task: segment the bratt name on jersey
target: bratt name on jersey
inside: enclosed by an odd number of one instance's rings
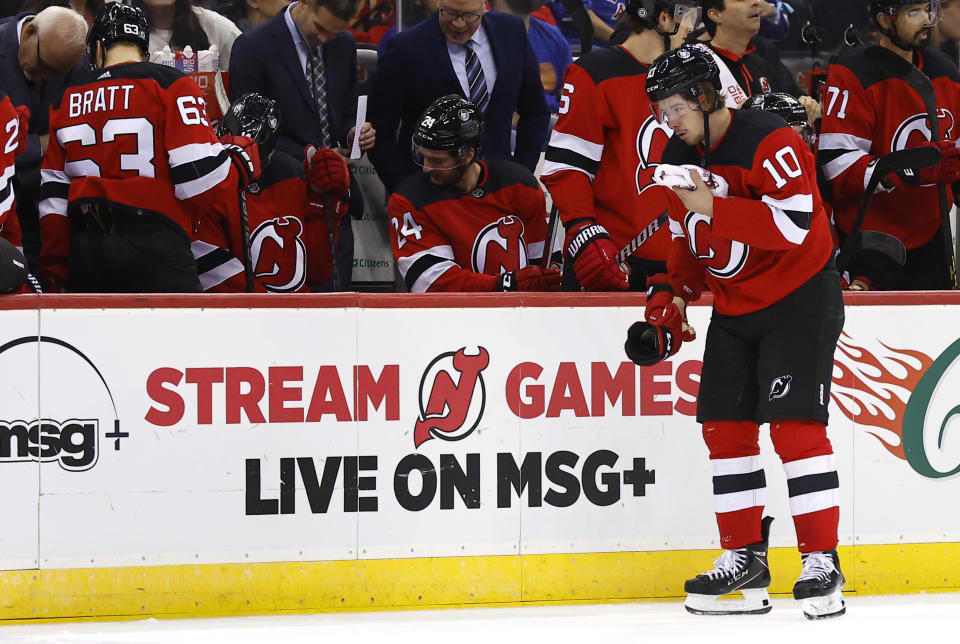
[[[123,105],[122,109],[127,110],[130,104],[130,94],[135,85],[131,84],[116,86],[103,86],[93,89],[69,93],[69,117],[73,118],[99,111],[112,111],[118,108],[116,101],[118,91],[123,91]]]

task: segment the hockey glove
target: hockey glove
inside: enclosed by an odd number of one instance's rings
[[[313,191],[324,193],[335,199],[342,199],[349,193],[350,179],[348,167],[343,157],[335,151],[329,148],[316,148],[311,145],[306,148],[303,165],[306,178]]]
[[[936,147],[941,154],[941,160],[939,164],[933,166],[898,172],[905,184],[912,186],[921,185],[949,184],[960,180],[960,149],[955,141],[947,140],[928,143],[922,147]]]
[[[221,142],[238,174],[238,179],[241,187],[246,188],[260,177],[261,171],[258,145],[251,137],[237,136],[230,134],[224,134],[221,138]]]
[[[629,284],[627,276],[616,262],[618,250],[614,245],[607,230],[592,219],[581,219],[574,221],[567,231],[565,245],[567,249],[567,256],[573,265],[576,278],[585,290],[594,291],[628,290]]]
[[[669,327],[657,326],[641,321],[633,324],[628,330],[628,336],[624,346],[625,353],[629,359],[639,366],[650,366],[673,355],[678,351],[682,341]]]
[[[560,271],[554,268],[542,269],[538,266],[528,266],[518,270],[502,274],[495,285],[495,291],[508,292],[560,291],[562,276]]]
[[[681,297],[674,295],[673,281],[667,274],[658,274],[648,278],[647,302],[645,312],[645,320],[652,325],[669,328],[677,337],[684,341],[691,341],[696,338],[695,330],[687,322],[685,313],[686,301]]]
[[[16,106],[18,121],[17,145],[14,156],[18,157],[26,151],[28,144],[29,122],[30,112],[28,107],[24,105]]]

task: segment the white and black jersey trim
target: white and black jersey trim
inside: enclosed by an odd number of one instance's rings
[[[786,199],[776,199],[767,195],[761,196],[761,201],[766,204],[772,213],[774,222],[780,232],[787,241],[798,245],[803,242],[811,226],[813,214],[813,196],[801,194],[792,196]]]
[[[39,193],[39,212],[40,218],[48,214],[66,215],[67,211],[70,183],[70,179],[66,173],[62,171],[47,169],[41,169],[41,185]]]
[[[415,293],[426,292],[433,283],[438,278],[447,270],[452,267],[456,267],[452,246],[442,245],[425,250],[408,257],[401,257],[398,261],[398,268],[409,291]]]
[[[230,159],[220,143],[195,143],[171,149],[168,154],[171,176],[171,181],[174,185],[175,195],[180,200],[188,199],[209,190],[226,179],[229,174],[231,166]]]
[[[191,251],[196,261],[198,274],[202,289],[206,291],[226,281],[232,277],[244,272],[244,265],[226,249],[201,241],[192,241],[191,246]]]
[[[4,214],[11,210],[14,203],[15,197],[12,182],[11,181],[15,171],[15,166],[12,164],[6,168],[0,176],[0,215]]]
[[[818,161],[823,167],[824,175],[828,180],[832,180],[846,171],[864,157],[868,156],[872,145],[872,141],[851,134],[835,133],[826,133],[821,135],[819,143]]]
[[[563,170],[572,170],[582,172],[593,181],[598,170],[604,146],[600,144],[596,144],[571,134],[562,133],[554,130],[547,150],[541,176],[547,176]]]

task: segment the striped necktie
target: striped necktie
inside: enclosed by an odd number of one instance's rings
[[[321,147],[329,146],[331,142],[326,97],[324,61],[321,54],[316,53],[308,44],[307,49],[306,73],[308,86],[316,104],[318,113],[318,121],[321,137],[320,143]]]
[[[469,40],[464,46],[466,53],[466,68],[469,91],[469,100],[484,113],[489,103],[489,96],[486,81],[480,60],[476,53],[473,49]]]

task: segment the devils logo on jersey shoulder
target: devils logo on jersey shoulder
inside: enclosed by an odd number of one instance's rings
[[[524,231],[523,221],[513,215],[507,215],[486,226],[476,236],[471,253],[472,268],[473,272],[495,275],[521,269],[527,266],[527,247],[523,237]]]
[[[305,282],[306,266],[306,249],[302,237],[304,226],[301,220],[292,216],[284,216],[264,221],[251,233],[251,258],[253,262],[255,276],[270,292],[294,292],[301,288]]]
[[[749,247],[741,242],[719,238],[713,235],[710,226],[710,218],[700,213],[688,212],[684,219],[684,226],[689,246],[695,257],[704,265],[706,270],[719,279],[728,279],[738,274],[746,263],[749,253]]]
[[[639,162],[636,171],[636,184],[638,195],[655,184],[653,180],[653,171],[663,158],[663,154],[673,133],[669,127],[651,115],[646,119],[637,132],[636,147]]]
[[[897,151],[924,144],[933,140],[926,113],[918,113],[904,119],[897,127],[891,141],[890,152]],[[955,117],[949,109],[939,108],[937,114],[941,140],[954,139],[953,131],[955,127]]]

